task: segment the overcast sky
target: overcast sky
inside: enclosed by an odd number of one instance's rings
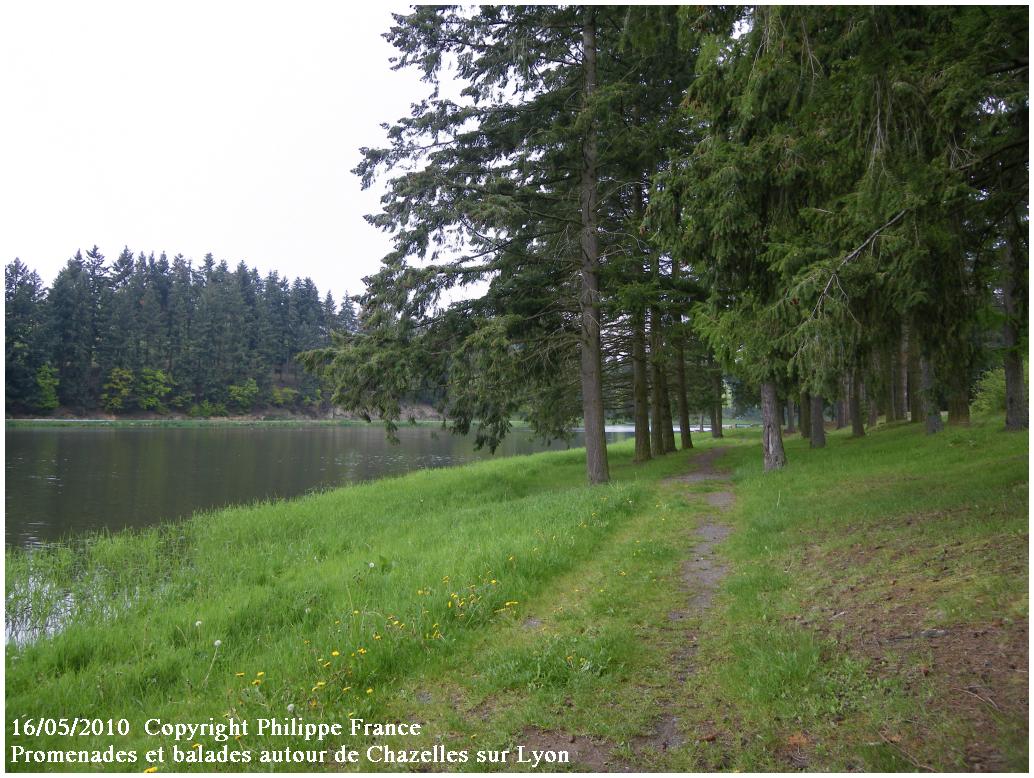
[[[0,17],[0,256],[5,264],[18,256],[49,283],[68,257],[95,244],[112,260],[126,244],[134,251],[181,253],[198,263],[207,251],[233,265],[240,260],[265,272],[311,277],[322,291],[357,293],[388,247],[387,236],[366,224],[361,216],[377,208],[377,194],[362,191],[351,171],[359,159],[358,147],[382,143],[380,123],[398,118],[427,90],[415,73],[390,71],[391,46],[380,36],[390,25],[390,6],[376,3],[312,2],[49,2],[4,2]]]

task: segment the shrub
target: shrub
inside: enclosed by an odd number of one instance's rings
[[[56,369],[47,363],[40,366],[36,373],[37,396],[35,405],[37,410],[43,412],[49,412],[57,408],[59,403],[57,393],[57,389],[59,382]]]
[[[281,387],[283,388],[274,387],[271,391],[271,401],[274,406],[279,407],[289,407],[295,405],[300,395],[298,391],[289,387]]]
[[[250,378],[242,384],[228,386],[228,392],[230,401],[235,407],[244,412],[250,411],[253,406],[259,392],[259,388],[254,378]]]
[[[115,412],[128,409],[132,401],[134,378],[132,371],[126,368],[117,367],[111,370],[108,381],[103,387],[104,391],[101,398],[102,405],[108,412]]]
[[[978,412],[989,413],[1003,413],[1006,409],[1006,397],[1005,374],[1004,367],[987,371],[977,382],[973,404],[973,409]],[[1024,365],[1025,385],[1029,385],[1027,361]]]
[[[158,369],[145,368],[141,370],[137,386],[137,401],[140,408],[163,413],[167,410],[163,403],[165,397],[171,392],[172,386],[171,378],[162,370]]]
[[[192,405],[187,415],[193,418],[205,418],[227,416],[228,414],[226,407],[223,403],[213,403],[206,399],[199,404]]]

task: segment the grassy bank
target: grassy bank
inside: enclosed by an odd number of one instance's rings
[[[885,425],[860,441],[835,432],[826,451],[811,451],[799,437],[789,442],[790,469],[763,476],[745,452],[736,452],[738,500],[734,532],[725,546],[734,570],[726,582],[721,618],[702,624],[702,663],[722,670],[695,676],[689,692],[718,733],[715,743],[687,754],[687,764],[708,768],[865,770],[1026,770],[1028,726],[1028,435],[1004,432],[1000,416],[927,437],[912,424]]]
[[[386,741],[399,747],[506,748],[518,743],[566,743],[584,764],[651,769],[899,769],[1026,765],[1026,689],[1026,670],[1027,512],[1027,438],[998,432],[998,420],[926,439],[914,425],[883,427],[861,441],[832,433],[827,451],[809,451],[805,441],[788,440],[789,469],[762,477],[756,434],[732,434],[720,466],[732,469],[736,506],[723,517],[735,530],[722,547],[730,567],[711,609],[681,620],[668,617],[687,603],[682,563],[693,555],[693,528],[714,512],[704,497],[715,486],[666,480],[693,467],[694,451],[633,467],[629,442],[611,447],[614,484],[585,488],[582,451],[556,452],[413,474],[295,500],[215,512],[182,524],[88,541],[76,548],[7,555],[8,607],[41,614],[71,609],[55,637],[7,649],[7,744],[69,749],[67,737],[13,738],[12,719],[24,716],[127,717],[133,729],[128,738],[78,737],[73,747],[171,748],[171,740],[144,736],[144,718],[183,722],[298,715],[313,723],[355,716],[378,721],[422,721],[426,734]],[[960,674],[962,649],[994,654],[996,670],[977,688]],[[247,737],[234,748],[305,747],[300,739]],[[222,748],[210,738],[199,738],[204,750]],[[73,581],[70,600],[58,585]]]
[[[427,471],[304,498],[201,515],[186,523],[90,540],[75,547],[7,555],[8,610],[36,615],[24,628],[42,627],[45,614],[57,614],[65,625],[54,638],[7,650],[7,704],[12,716],[127,716],[135,726],[124,747],[142,749],[153,742],[140,729],[145,716],[181,721],[221,720],[228,709],[244,718],[287,714],[289,704],[315,718],[354,713],[369,718],[382,711],[407,674],[437,656],[451,655],[473,635],[518,616],[528,599],[542,593],[553,579],[586,559],[631,516],[647,509],[649,488],[630,467],[627,449],[617,453],[619,482],[603,490],[586,488],[579,451],[494,461],[457,469]],[[30,740],[38,748],[61,748],[67,740],[47,737]],[[251,749],[287,745],[290,741],[249,742]],[[109,741],[82,737],[76,746],[97,747]]]

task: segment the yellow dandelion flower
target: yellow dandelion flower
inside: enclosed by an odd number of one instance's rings
[[[258,671],[256,674],[257,677],[261,677],[265,676],[266,673],[263,671]]]
[[[326,668],[330,667],[331,663],[330,661],[327,661],[323,663],[323,667]]]
[[[367,650],[363,647],[361,647],[357,650],[360,655],[363,655],[367,653]]]
[[[347,692],[353,687],[351,686],[346,686],[342,688],[342,692]]]
[[[373,693],[373,688],[369,688],[366,690],[366,694],[368,694],[368,695]]]
[[[331,652],[331,656],[334,657],[340,656],[340,651],[336,650],[335,650]]]
[[[157,772],[158,768],[157,766],[151,766],[144,770],[145,773],[153,773]]]
[[[236,678],[237,677],[241,677],[245,676],[245,673],[243,672],[239,672],[235,673]]]
[[[259,685],[262,683],[261,679],[255,679],[251,682],[252,684],[253,685]]]
[[[192,747],[195,749],[199,749],[202,748],[202,744],[198,743],[194,743]]]
[[[373,637],[374,640],[381,640],[381,636],[377,633],[375,633]]]

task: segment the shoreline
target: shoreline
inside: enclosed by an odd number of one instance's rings
[[[115,744],[139,752],[174,743],[142,732],[147,718],[179,722],[221,720],[229,706],[237,720],[295,715],[305,720],[421,721],[422,732],[384,745],[503,750],[517,746],[567,749],[578,767],[675,772],[788,770],[804,756],[812,770],[907,770],[898,748],[937,770],[971,768],[968,732],[979,733],[981,764],[1007,770],[1027,763],[1026,680],[1021,676],[1027,643],[1027,438],[1001,433],[996,422],[975,418],[973,425],[927,438],[917,424],[881,424],[860,439],[832,430],[825,450],[813,450],[797,435],[786,439],[790,465],[778,474],[761,476],[757,432],[742,431],[637,465],[631,440],[610,445],[612,484],[586,486],[583,450],[549,452],[415,472],[292,499],[200,513],[181,523],[93,538],[79,549],[7,554],[8,618],[30,607],[71,610],[65,628],[25,645],[6,645],[8,742],[46,750],[68,747],[60,735],[15,736],[11,722],[67,715],[126,720],[133,731]],[[302,739],[251,737],[239,747],[253,751],[306,747]],[[987,678],[963,659],[993,651],[1004,655]],[[978,682],[1000,711],[955,692]],[[107,748],[112,738],[85,736],[76,748]],[[40,585],[18,601],[18,581]],[[747,744],[738,735],[747,729],[758,736]]]

